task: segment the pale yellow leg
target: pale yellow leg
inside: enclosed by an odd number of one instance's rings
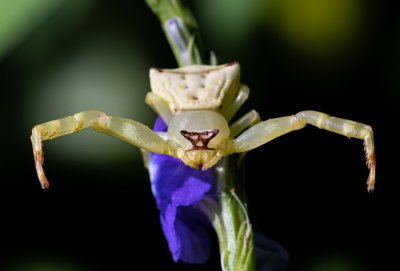
[[[273,119],[261,122],[252,127],[243,133],[233,141],[231,152],[244,152],[255,148],[273,139],[295,130],[303,128],[306,124],[310,124],[322,129],[326,130],[350,137],[364,140],[364,144],[366,153],[367,164],[370,170],[367,185],[368,183],[368,190],[373,191],[375,184],[375,173],[376,169],[375,154],[373,138],[373,132],[370,126],[349,120],[333,117],[323,113],[314,111],[303,111],[293,116]]]
[[[243,85],[242,85],[239,91],[234,100],[228,103],[229,104],[224,103],[222,108],[220,112],[225,118],[229,123],[231,119],[236,113],[248,98],[249,96],[250,90],[247,86]]]
[[[161,116],[165,123],[168,125],[174,114],[171,110],[168,103],[163,99],[157,95],[152,92],[148,92],[146,96],[145,101],[159,116]]]
[[[230,129],[230,137],[234,138],[246,129],[254,125],[259,122],[260,122],[260,117],[258,113],[254,110],[252,110],[240,118],[236,121],[229,127]]]
[[[32,141],[35,163],[36,170],[43,189],[48,189],[48,181],[44,173],[43,166],[43,159],[42,141],[49,140],[61,136],[77,132],[88,127],[93,127],[94,130],[105,133],[123,140],[138,147],[157,153],[163,153],[172,155],[168,142],[164,140],[154,132],[146,126],[138,122],[128,119],[111,116],[99,111],[84,111],[71,116],[37,125],[32,129],[31,141]]]

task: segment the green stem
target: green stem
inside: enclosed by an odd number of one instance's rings
[[[243,201],[236,192],[235,188],[239,188],[242,180],[242,171],[237,165],[237,158],[231,155],[223,160],[215,166],[215,172],[217,181],[219,185],[220,195],[217,200],[212,198],[204,199],[198,206],[208,217],[212,223],[216,231],[219,241],[219,245],[221,257],[221,264],[224,271],[255,271],[255,259],[252,227],[248,218],[246,207],[243,203]]]
[[[203,55],[203,51],[200,45],[200,38],[196,22],[188,6],[183,2],[179,0],[146,0],[148,5],[160,20],[163,29],[177,61],[179,66],[182,66],[198,64],[206,64]]]
[[[221,196],[220,200],[222,217],[223,217],[223,226],[226,231],[227,246],[226,246],[224,254],[228,254],[225,260],[225,265],[222,270],[229,271],[246,271],[255,270],[255,259],[252,227],[248,218],[246,207],[244,203],[243,178],[243,169],[237,166],[237,156],[231,155],[222,160],[220,164],[216,166],[216,170],[219,184],[221,185]],[[223,254],[223,250],[221,250],[221,254]]]
[[[219,243],[221,258],[221,263],[223,271],[255,271],[255,257],[252,227],[248,218],[246,207],[244,203],[243,178],[243,172],[242,167],[238,165],[242,157],[238,157],[231,155],[224,159],[214,167],[214,170],[220,193],[217,199],[206,198],[198,204],[198,208],[206,214],[212,223],[216,231]],[[146,2],[159,19],[179,66],[207,64],[203,57],[202,48],[196,22],[188,6],[183,1],[177,0],[146,0]],[[216,65],[216,58],[213,53],[210,58],[211,65]]]

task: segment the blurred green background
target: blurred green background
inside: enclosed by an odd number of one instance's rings
[[[138,269],[142,263],[150,270],[158,268],[180,270],[220,270],[216,244],[212,258],[206,266],[178,264],[173,263],[159,225],[158,214],[138,148],[91,130],[45,142],[45,168],[51,183],[50,192],[42,192],[35,175],[29,137],[33,125],[90,109],[97,109],[115,115],[131,118],[151,126],[156,116],[143,100],[149,90],[148,71],[150,67],[175,68],[176,64],[158,22],[143,1],[45,0],[0,0],[0,79],[3,152],[1,166],[0,270],[13,271],[69,271]],[[281,243],[290,253],[289,271],[364,271],[387,270],[395,264],[396,251],[389,246],[398,236],[398,223],[393,220],[398,212],[396,163],[398,158],[395,128],[399,119],[400,51],[399,19],[394,4],[388,1],[335,0],[194,0],[189,2],[198,21],[206,49],[215,51],[221,62],[240,61],[242,68],[242,81],[251,88],[251,96],[239,115],[256,108],[263,119],[293,114],[301,110],[312,109],[370,124],[375,130],[378,165],[377,189],[371,196],[366,190],[367,171],[361,142],[309,127],[281,138],[249,153],[247,160],[247,186],[250,210],[255,228]]]

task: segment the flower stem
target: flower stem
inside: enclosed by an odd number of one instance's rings
[[[182,66],[198,64],[206,64],[204,57],[203,50],[201,46],[200,37],[196,22],[188,6],[183,1],[177,0],[146,0],[148,5],[160,20],[163,29],[177,61],[179,66]]]
[[[244,204],[243,173],[242,166],[239,165],[242,157],[230,155],[219,162],[214,168],[217,184],[218,182],[218,194],[217,198],[208,198],[203,200],[198,204],[198,208],[206,214],[215,228],[218,237],[221,257],[221,264],[223,271],[255,271],[255,258],[253,236],[252,228],[247,213],[246,205]],[[201,45],[199,33],[196,22],[190,10],[184,1],[176,0],[146,0],[146,2],[159,19],[179,66],[207,64],[204,58],[203,50]],[[216,56],[212,53],[210,57],[210,63],[216,66]]]
[[[219,188],[219,196],[217,199],[213,198],[208,198],[199,203],[198,208],[204,212],[208,217],[216,231],[219,241],[222,270],[227,271],[255,271],[255,259],[252,227],[249,220],[246,207],[242,200],[236,192],[242,192],[240,183],[242,180],[242,170],[237,165],[237,159],[233,156],[228,156],[215,166],[215,172]]]

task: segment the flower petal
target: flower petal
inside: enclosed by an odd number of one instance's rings
[[[168,245],[172,254],[174,261],[180,260],[187,263],[196,263],[198,264],[206,262],[209,257],[210,251],[210,241],[205,223],[206,219],[205,215],[198,210],[191,207],[182,207],[176,208],[172,205],[170,205],[164,214],[160,216],[161,223],[164,234],[168,242]]]
[[[256,261],[256,271],[284,271],[287,269],[288,261],[289,256],[286,250],[280,245],[276,242],[268,238],[264,234],[255,233],[254,236],[255,247]]]
[[[203,263],[208,259],[210,251],[210,242],[206,226],[210,224],[204,214],[195,208],[196,203],[212,193],[215,193],[215,178],[212,169],[205,171],[194,169],[185,165],[181,160],[165,155],[152,153],[149,160],[149,171],[152,184],[152,190],[156,200],[160,213],[161,224],[171,252],[175,261],[181,260],[188,263]],[[167,125],[163,122],[161,118],[157,118],[154,128],[155,131],[163,132],[167,130]]]
[[[156,132],[166,132],[168,130],[168,126],[167,125],[160,116],[156,119],[156,121],[154,125],[153,130]]]

